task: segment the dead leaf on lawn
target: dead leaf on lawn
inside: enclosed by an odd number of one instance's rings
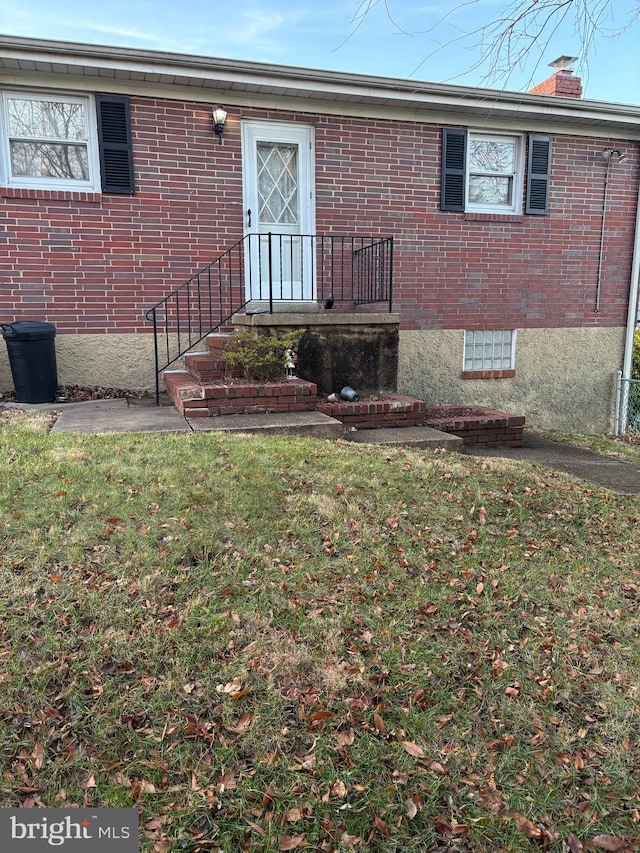
[[[402,745],[406,752],[411,755],[417,758],[424,758],[425,754],[424,750],[417,744],[414,742],[409,741],[405,741]]]
[[[230,697],[231,701],[236,701],[246,696],[249,692],[249,685],[247,684],[243,685],[242,678],[237,677],[223,685],[221,684],[217,685],[217,692],[226,694]]]
[[[251,713],[247,713],[238,720],[236,722],[225,725],[225,729],[233,733],[242,734],[246,732],[251,727],[253,720]]]
[[[303,815],[302,811],[298,808],[292,808],[287,811],[286,816],[288,823],[294,823],[298,822],[302,819]]]
[[[629,842],[623,839],[620,839],[610,835],[603,835],[605,834],[594,837],[590,841],[592,845],[601,850],[609,851],[609,853],[617,853],[624,850],[630,846]]]
[[[304,836],[292,836],[284,835],[281,839],[278,849],[281,851],[289,851],[295,849],[301,845],[304,841]]]
[[[570,849],[570,853],[583,853],[584,847],[582,843],[573,833],[569,833],[568,840],[569,847]]]
[[[335,716],[333,712],[327,711],[315,711],[307,717],[308,726],[307,727],[307,731],[314,731],[322,726],[326,720]]]
[[[406,785],[409,780],[409,774],[395,770],[392,776],[393,780],[396,785]]]
[[[232,694],[240,692],[243,688],[242,687],[242,678],[236,677],[231,680],[224,685],[218,684],[216,689],[218,693]]]
[[[375,815],[374,821],[376,827],[381,834],[387,837],[391,834],[388,826],[386,822],[382,819]]]
[[[335,732],[335,737],[336,741],[339,746],[348,746],[353,744],[355,737],[355,731],[351,729]]]
[[[41,742],[37,741],[34,746],[31,756],[34,760],[34,765],[36,770],[42,769],[44,762],[44,747]]]
[[[333,785],[331,789],[331,794],[336,797],[343,798],[347,795],[347,789],[345,785],[341,780],[337,780]]]
[[[543,833],[541,828],[533,824],[533,823],[523,816],[517,816],[515,819],[515,824],[518,830],[526,835],[529,839],[538,839],[542,837]]]
[[[412,819],[418,814],[418,809],[416,803],[412,799],[406,800],[406,814],[410,821]]]
[[[379,734],[386,734],[386,727],[384,722],[380,714],[374,712],[373,717],[374,724],[376,729]]]

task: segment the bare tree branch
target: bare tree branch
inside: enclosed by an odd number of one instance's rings
[[[490,22],[470,30],[460,29],[452,18],[481,0],[464,0],[450,7],[434,25],[420,33],[434,33],[444,22],[456,26],[460,34],[440,44],[426,55],[410,76],[414,75],[424,63],[443,50],[457,44],[464,44],[479,51],[479,59],[457,76],[483,68],[488,68],[481,81],[485,86],[501,82],[504,86],[511,75],[529,59],[533,49],[541,57],[532,72],[533,76],[551,40],[562,25],[571,22],[580,47],[581,67],[588,68],[588,59],[597,36],[616,37],[627,31],[640,20],[640,5],[633,9],[624,23],[614,25],[614,0],[510,0]],[[366,19],[376,7],[383,6],[386,16],[396,31],[407,34],[397,23],[392,13],[393,0],[361,0],[351,21],[353,29],[342,44],[349,40],[361,27]]]

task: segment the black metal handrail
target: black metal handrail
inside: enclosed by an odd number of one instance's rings
[[[336,303],[364,304],[386,302],[391,312],[393,295],[393,237],[317,235],[269,233],[247,235],[146,312],[145,317],[153,323],[156,382],[156,402],[159,402],[160,374],[212,332],[225,326],[235,314],[251,303],[273,314],[275,303],[317,301],[328,307]]]

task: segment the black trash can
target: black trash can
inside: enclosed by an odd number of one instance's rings
[[[57,370],[54,338],[56,333],[55,326],[45,322],[25,320],[2,325],[3,335],[6,343],[15,391],[16,402],[36,403],[51,402],[55,400],[57,391]]]

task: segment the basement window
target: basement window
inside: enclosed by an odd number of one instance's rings
[[[516,330],[476,330],[465,331],[464,344],[463,369],[465,378],[506,378],[515,375],[515,360]]]
[[[43,189],[72,189],[90,191],[99,190],[100,186],[96,131],[96,119],[93,99],[87,97],[13,92],[4,92],[2,96],[2,114],[0,118],[0,127],[2,131],[2,172],[6,186]]]

